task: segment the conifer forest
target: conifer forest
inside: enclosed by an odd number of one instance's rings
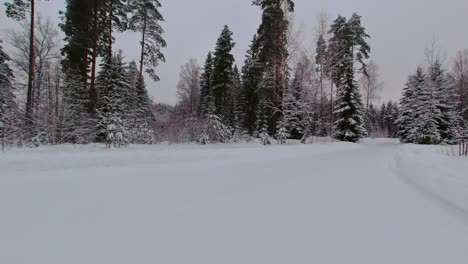
[[[468,0],[404,0],[380,1],[372,0],[0,0],[0,264],[389,264],[468,264]]]

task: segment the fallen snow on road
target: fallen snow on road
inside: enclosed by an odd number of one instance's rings
[[[195,264],[282,264],[286,263],[357,264],[468,264],[468,159],[443,156],[432,146],[401,145],[393,141],[379,140],[358,144],[336,143],[263,147],[251,144],[213,145],[173,145],[139,146],[108,150],[99,145],[44,147],[37,149],[14,150],[0,154],[0,263],[19,264],[121,264],[148,263]]]

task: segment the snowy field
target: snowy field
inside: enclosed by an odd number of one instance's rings
[[[405,145],[383,140],[358,144],[336,143],[276,146],[265,147],[252,144],[201,146],[197,145],[175,145],[137,146],[108,150],[100,146],[64,146],[17,150],[0,153],[0,263],[17,264],[292,264],[468,264],[468,159],[442,155],[440,147]]]

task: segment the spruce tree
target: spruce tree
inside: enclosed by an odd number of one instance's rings
[[[416,94],[418,89],[420,89],[424,85],[425,75],[422,68],[420,66],[414,75],[410,75],[403,91],[403,95],[400,101],[400,108],[401,110],[398,118],[396,122],[399,128],[399,130],[397,134],[401,141],[405,143],[409,143],[413,141],[414,136],[414,128],[416,120],[416,113],[414,112],[416,105]]]
[[[355,142],[359,141],[363,137],[367,135],[367,133],[364,127],[362,98],[357,85],[354,79],[354,70],[351,61],[348,59],[348,67],[345,67],[345,74],[339,83],[338,87],[337,104],[335,109],[335,113],[337,117],[335,124],[335,138],[342,141]]]
[[[209,52],[206,59],[201,77],[200,84],[200,100],[198,114],[203,117],[208,114],[210,105],[213,99],[212,96],[212,92],[213,70],[213,60],[211,52]]]
[[[131,109],[129,104],[131,96],[130,86],[127,77],[127,67],[123,61],[121,53],[119,52],[113,56],[111,60],[106,60],[101,67],[97,80],[99,91],[97,110],[98,115],[97,142],[105,142],[119,146],[129,142],[129,133],[131,113],[134,109]]]
[[[441,134],[442,142],[448,144],[456,144],[459,137],[458,128],[458,115],[456,111],[456,102],[453,100],[451,100],[452,92],[452,88],[449,82],[448,83],[447,75],[443,69],[442,65],[439,61],[435,61],[430,67],[430,80],[428,80],[434,87],[435,93],[439,98],[439,103],[437,106],[438,110],[441,112],[442,116],[438,126]]]
[[[215,114],[221,117],[225,124],[232,124],[232,116],[230,115],[232,102],[231,91],[233,87],[232,78],[231,79],[234,62],[234,57],[231,52],[235,45],[232,38],[233,33],[230,31],[228,26],[225,26],[220,36],[217,41],[216,49],[214,54],[213,65],[212,95],[215,108]]]
[[[262,74],[263,70],[262,65],[258,59],[259,50],[256,34],[252,40],[250,47],[248,51],[241,71],[242,73],[242,85],[240,93],[239,107],[242,111],[241,115],[241,120],[243,128],[248,131],[250,135],[253,135],[256,129],[256,112],[259,101],[259,97],[263,95],[259,89],[259,85],[262,79]]]
[[[4,150],[5,146],[9,142],[14,131],[16,126],[17,118],[17,107],[15,101],[15,96],[13,92],[12,81],[14,77],[12,71],[7,63],[11,58],[3,51],[2,42],[0,39],[0,137],[1,149]]]

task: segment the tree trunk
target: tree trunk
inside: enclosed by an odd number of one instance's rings
[[[33,106],[33,95],[34,73],[35,56],[34,43],[34,39],[35,17],[35,1],[31,0],[30,27],[30,40],[29,61],[28,84],[27,92],[26,113],[26,120],[29,126],[32,124]]]
[[[145,12],[144,18],[143,22],[144,21],[142,34],[141,49],[140,69],[140,78],[143,78],[143,72],[144,58],[145,40],[146,35],[147,17],[147,13]]]
[[[93,21],[93,26],[92,47],[92,59],[91,80],[89,95],[90,100],[89,109],[90,113],[93,113],[95,109],[96,99],[97,94],[95,86],[96,72],[97,49],[97,31],[98,25],[97,27],[98,13],[98,6],[97,4],[98,0],[94,0]]]

